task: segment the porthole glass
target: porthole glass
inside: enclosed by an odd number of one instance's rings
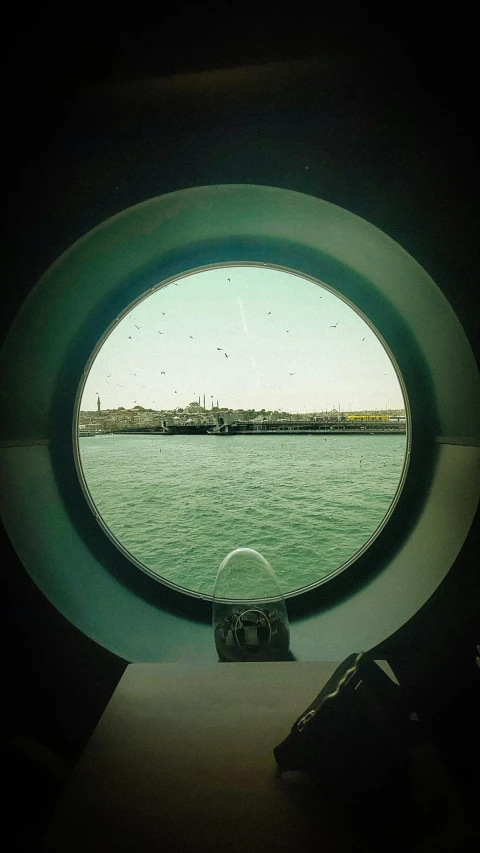
[[[111,327],[89,362],[79,393],[75,424],[77,465],[86,496],[105,531],[139,568],[161,581],[193,595],[212,596],[217,569],[225,554],[238,547],[256,549],[273,565],[284,596],[326,581],[351,564],[381,531],[398,498],[408,462],[408,409],[401,379],[386,346],[364,316],[326,285],[285,269],[247,264],[198,270],[162,284],[133,305]]]

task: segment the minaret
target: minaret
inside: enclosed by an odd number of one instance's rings
[[[101,405],[100,398],[98,395],[97,402],[97,413],[100,414],[101,414]]]
[[[218,400],[217,398],[216,404],[217,410],[218,408]]]

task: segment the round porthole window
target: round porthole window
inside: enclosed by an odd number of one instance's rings
[[[89,363],[79,392],[76,415],[77,465],[90,504],[108,535],[137,566],[160,581],[194,595],[212,596],[218,564],[236,546],[258,549],[274,566],[284,595],[289,596],[327,581],[353,562],[382,530],[400,492],[408,461],[408,410],[400,375],[384,342],[358,310],[326,285],[288,270],[264,265],[238,264],[197,270],[163,283],[130,306],[100,342]]]
[[[386,234],[354,215],[320,199],[272,187],[231,185],[192,188],[146,201],[107,220],[74,244],[42,277],[14,321],[0,356],[0,392],[7,402],[1,422],[2,519],[21,561],[52,604],[83,632],[129,661],[212,659],[211,616],[215,574],[226,555],[238,547],[256,549],[273,568],[288,602],[293,654],[303,660],[342,659],[354,648],[372,648],[412,617],[445,578],[468,533],[478,502],[478,448],[471,443],[478,430],[479,375],[473,354],[457,317],[425,270]],[[367,384],[374,397],[359,396]]]

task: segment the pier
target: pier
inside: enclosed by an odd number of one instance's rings
[[[191,435],[216,435],[220,436],[249,435],[320,435],[324,436],[333,435],[370,435],[374,434],[391,435],[406,434],[406,423],[401,421],[385,419],[346,420],[296,420],[264,421],[238,421],[228,417],[224,416],[217,417],[214,422],[202,424],[185,424],[164,422],[156,427],[127,427],[114,431],[119,434]]]
[[[406,425],[387,421],[341,421],[335,420],[331,421],[315,420],[307,421],[295,420],[287,421],[280,421],[248,422],[236,421],[229,423],[216,425],[208,434],[249,435],[311,435],[374,434],[401,434],[406,432]]]

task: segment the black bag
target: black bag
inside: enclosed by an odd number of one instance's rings
[[[404,693],[375,662],[360,653],[350,655],[338,668],[311,704],[295,722],[287,738],[273,750],[281,774],[286,771],[300,771],[322,786],[325,792],[342,799],[361,799],[403,780],[410,767],[410,747],[415,726]]]

